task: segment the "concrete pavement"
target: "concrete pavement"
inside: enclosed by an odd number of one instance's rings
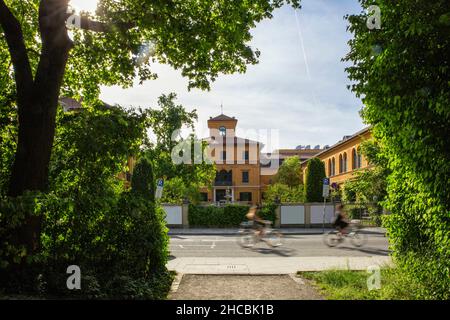
[[[169,231],[169,235],[236,235],[240,229],[236,228],[171,228]],[[283,228],[279,229],[285,235],[291,234],[295,235],[308,234],[322,234],[333,230],[335,229],[327,228],[324,229],[320,228]],[[363,231],[368,233],[385,234],[386,232],[384,228],[374,227],[363,228]]]
[[[257,275],[295,274],[298,271],[321,271],[331,269],[365,270],[370,266],[376,265],[381,267],[393,264],[389,256],[373,256],[371,257],[299,257],[277,258],[272,257],[266,258],[244,258],[240,257],[218,258],[190,258],[192,257],[179,258],[169,261],[168,266],[169,270],[174,270],[180,273],[187,274],[224,274]]]
[[[347,239],[337,247],[329,248],[324,244],[322,235],[286,235],[283,246],[273,249],[262,243],[251,249],[242,249],[237,242],[238,238],[232,234],[227,236],[221,235],[211,236],[172,235],[170,246],[171,259],[168,264],[168,268],[184,274],[239,274],[243,275],[270,274],[292,274],[298,271],[318,271],[335,268],[344,268],[354,270],[364,270],[371,265],[388,265],[392,263],[389,256],[387,238],[380,234],[368,234],[367,244],[362,247],[354,247]]]

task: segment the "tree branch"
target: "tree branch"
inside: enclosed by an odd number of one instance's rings
[[[33,77],[23,35],[22,29],[19,22],[10,10],[5,4],[4,0],[0,0],[0,24],[3,30],[9,50],[15,73],[15,78],[18,95],[18,103],[20,104],[22,101],[32,89],[33,83]]]

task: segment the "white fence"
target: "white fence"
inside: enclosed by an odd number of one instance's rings
[[[167,225],[174,225],[172,226],[182,225],[182,206],[180,205],[162,205],[163,208],[166,213],[166,221]]]
[[[280,207],[280,226],[299,226],[320,225],[324,223],[329,224],[333,223],[335,219],[335,212],[334,205],[329,204],[325,205],[325,215],[324,212],[324,205],[317,203],[300,203],[296,204],[282,204]]]
[[[305,223],[305,209],[304,205],[282,205],[281,208],[281,225],[300,225]]]
[[[334,208],[333,206],[325,206],[325,217],[324,214],[324,210],[323,205],[311,205],[310,209],[311,214],[311,218],[310,223],[313,224],[321,224],[323,223],[328,224],[333,223],[335,219],[335,215]]]

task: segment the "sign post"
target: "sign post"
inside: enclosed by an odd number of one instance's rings
[[[330,182],[329,178],[324,178],[323,181],[323,190],[322,195],[324,199],[323,210],[323,234],[325,231],[325,222],[326,204],[326,200],[329,196],[330,188]]]
[[[158,179],[157,182],[157,187],[155,193],[155,199],[157,199],[158,200],[162,198],[163,189],[164,185],[164,180],[162,179]]]

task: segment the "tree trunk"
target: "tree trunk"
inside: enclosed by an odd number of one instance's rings
[[[49,164],[55,131],[56,113],[59,95],[68,58],[68,54],[72,44],[68,37],[65,22],[67,1],[51,0],[42,0],[39,9],[39,18],[42,43],[42,50],[32,89],[24,96],[18,91],[18,100],[19,131],[17,147],[8,192],[10,196],[15,197],[22,195],[26,191],[46,191],[48,187]],[[24,224],[16,233],[20,244],[25,245],[28,255],[38,250],[41,227],[41,217],[29,215]]]

